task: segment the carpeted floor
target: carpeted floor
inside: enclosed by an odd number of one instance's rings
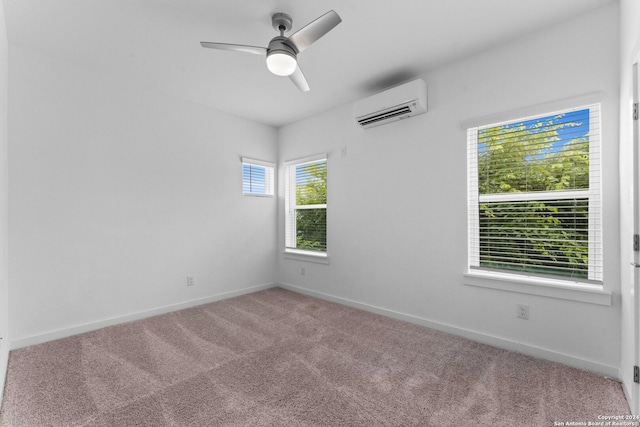
[[[552,426],[557,423],[598,421],[598,416],[630,413],[619,383],[580,370],[490,347],[440,332],[276,288],[14,351],[10,355],[8,376],[0,419],[1,426],[37,427],[42,426],[430,426]]]

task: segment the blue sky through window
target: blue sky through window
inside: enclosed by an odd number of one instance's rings
[[[540,153],[535,157],[539,157],[559,151],[569,142],[575,139],[588,137],[590,123],[589,118],[589,108],[564,113],[545,116],[523,121],[518,121],[507,124],[479,130],[478,135],[479,140],[478,145],[478,152],[481,154],[486,151],[486,143],[482,143],[482,133],[497,127],[501,128],[505,136],[509,134],[510,130],[523,129],[529,132],[532,138],[536,138],[536,133],[542,137],[542,133],[551,129],[556,129],[556,139],[548,149]]]
[[[314,162],[296,166],[296,185],[304,185],[313,181],[317,181],[318,179],[311,171],[315,169],[321,168],[325,166],[326,161],[322,161]]]
[[[266,172],[265,167],[257,165],[243,163],[243,194],[253,194],[266,195]]]

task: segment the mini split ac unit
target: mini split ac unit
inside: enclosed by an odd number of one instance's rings
[[[425,82],[421,79],[417,79],[410,82],[403,84],[373,95],[355,103],[354,112],[356,121],[361,127],[366,128],[372,127],[407,118],[420,114],[426,113],[427,109],[427,92]]]

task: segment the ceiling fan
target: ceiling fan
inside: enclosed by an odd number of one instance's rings
[[[327,33],[342,21],[335,11],[331,10],[288,37],[284,37],[284,33],[290,31],[292,27],[292,18],[286,13],[275,13],[272,17],[272,26],[281,34],[271,39],[267,48],[255,46],[212,42],[200,42],[201,47],[241,52],[259,55],[266,55],[267,68],[274,74],[280,76],[288,76],[301,91],[306,92],[310,89],[306,79],[297,62],[297,55]]]

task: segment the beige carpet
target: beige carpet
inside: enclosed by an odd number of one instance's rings
[[[4,402],[0,414],[0,425],[25,427],[54,426],[473,426],[553,426],[555,422],[595,422],[599,416],[628,414],[628,407],[619,384],[590,373],[483,345],[450,335],[276,288],[35,346],[11,352]]]

